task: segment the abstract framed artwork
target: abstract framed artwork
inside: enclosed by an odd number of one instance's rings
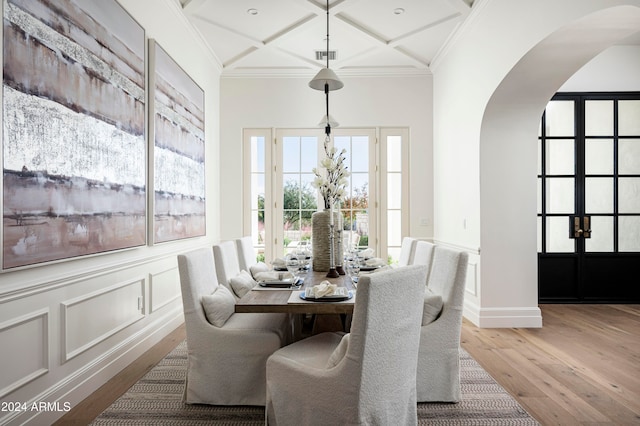
[[[2,268],[8,269],[146,245],[147,239],[147,203],[146,186],[147,146],[145,130],[145,31],[115,0],[5,0],[3,14],[3,132],[2,141],[3,185]]]
[[[204,92],[155,40],[150,40],[149,52],[150,64],[150,85],[153,89],[153,101],[150,100],[150,117],[153,117],[153,125],[150,132],[153,143],[153,187],[154,192],[153,205],[154,217],[152,229],[154,243],[160,243],[205,235],[206,230],[205,203],[205,148],[204,125]]]

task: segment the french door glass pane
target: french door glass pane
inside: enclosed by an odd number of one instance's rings
[[[265,169],[265,138],[253,136],[250,140],[251,152],[251,173],[264,173]]]
[[[547,245],[546,250],[548,252],[554,252],[558,253],[563,252],[575,252],[575,247],[574,240],[569,238],[569,216],[562,216],[558,217],[554,216],[555,217],[547,217],[546,224],[546,241]]]
[[[265,185],[265,174],[251,174],[251,208],[254,210],[259,208],[264,209]]]
[[[389,210],[387,213],[387,238],[389,246],[400,246],[402,238],[401,225],[401,211],[397,210]]]
[[[369,136],[354,136],[342,135],[334,137],[334,147],[339,152],[344,150],[347,169],[350,173],[345,196],[342,201],[341,210],[343,217],[343,231],[349,231],[351,244],[357,239],[356,245],[367,245],[369,234],[369,217],[368,213],[369,205]],[[359,237],[353,236],[354,231]]]
[[[610,136],[614,134],[614,128],[613,101],[609,100],[587,100],[585,103],[585,136]]]
[[[586,214],[599,213],[613,213],[613,203],[614,199],[613,190],[613,178],[585,178],[585,208]]]
[[[300,147],[301,142],[301,138],[297,137],[283,137],[283,160],[282,169],[284,173],[300,172],[301,168]]]
[[[609,139],[585,139],[585,174],[613,174],[613,161],[614,155],[613,144],[613,140]]]
[[[618,159],[619,161],[618,166],[620,174],[640,174],[640,139],[620,139],[618,143]]]
[[[574,199],[574,178],[546,178],[546,205],[547,213],[573,213],[575,204]]]
[[[545,117],[546,128],[545,128],[547,136],[574,136],[574,101],[552,101],[547,105]]]
[[[387,143],[387,172],[402,172],[402,138],[399,136],[389,136],[386,141]]]
[[[563,174],[566,175],[571,175],[575,173],[575,155],[574,140],[557,139],[559,140],[546,140],[546,155],[545,170],[546,174],[557,175]]]
[[[618,184],[619,194],[619,213],[640,213],[640,178],[619,178]]]
[[[618,103],[618,117],[619,135],[624,136],[636,136],[640,135],[640,100],[620,100]]]
[[[585,251],[590,252],[613,252],[614,248],[613,216],[591,216],[591,222],[590,224],[591,234],[590,238],[585,239]]]
[[[387,207],[390,209],[401,209],[402,205],[401,203],[402,199],[402,175],[399,173],[387,173]]]
[[[618,233],[619,243],[619,251],[624,252],[640,252],[640,216],[619,216],[619,223]]]

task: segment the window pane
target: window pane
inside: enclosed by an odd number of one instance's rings
[[[251,174],[251,208],[255,210],[255,209],[259,208],[260,203],[261,200],[262,206],[260,208],[264,208],[265,186],[265,174]]]
[[[619,163],[618,165],[620,174],[640,174],[640,139],[620,139],[618,143],[618,157]]]
[[[547,106],[545,114],[546,132],[547,136],[574,136],[574,101],[550,101]]]
[[[402,140],[400,136],[391,136],[387,138],[387,171],[392,172],[400,172],[402,169]]]
[[[604,101],[598,100],[594,100],[590,101],[585,101],[585,136],[610,136],[614,134],[613,127],[613,101],[609,100]]]
[[[640,213],[640,178],[619,178],[618,184],[619,194],[619,213]]]
[[[574,140],[546,140],[546,159],[545,164],[546,170],[546,174],[556,174],[573,175],[575,172],[575,168],[574,161],[575,157]]]
[[[283,172],[296,172],[300,171],[300,138],[296,137],[284,137],[283,140],[283,161],[282,168]]]
[[[607,139],[587,139],[585,142],[585,174],[613,174],[613,140]]]
[[[537,213],[540,214],[542,213],[542,179],[538,177],[537,182]]]
[[[401,212],[397,210],[389,210],[387,213],[387,238],[389,246],[400,246],[402,238],[401,225]]]
[[[618,103],[618,115],[619,135],[624,136],[640,136],[640,100],[620,100]]]
[[[318,156],[317,147],[318,138],[314,137],[302,137],[301,140],[301,146],[300,171],[310,173],[314,167],[317,167],[318,160]]]
[[[618,237],[619,239],[619,251],[624,252],[640,252],[640,216],[620,216],[619,221]]]
[[[546,203],[547,213],[573,213],[575,204],[574,199],[574,178],[546,178]]]
[[[575,247],[574,240],[569,238],[569,218],[564,216],[562,217],[547,217],[546,238],[547,252],[575,252]]]
[[[387,207],[390,209],[401,209],[402,205],[402,178],[401,174],[397,173],[387,173]]]
[[[612,252],[614,248],[613,241],[613,217],[608,216],[604,217],[598,216],[591,216],[591,238],[585,239],[585,250],[588,252]]]
[[[537,231],[538,229],[537,236],[537,249],[538,253],[542,252],[542,219],[539,215],[537,218]]]
[[[585,178],[585,209],[587,214],[598,213],[613,213],[613,178]]]
[[[251,137],[250,141],[251,151],[251,172],[258,173],[264,173],[265,167],[265,141],[264,137]]]
[[[363,172],[368,173],[369,166],[368,162],[369,144],[368,137],[354,137],[352,141],[351,166],[351,172]]]

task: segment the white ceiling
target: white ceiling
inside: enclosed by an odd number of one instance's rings
[[[326,60],[316,60],[315,51],[326,51],[326,0],[179,0],[187,17],[201,34],[223,66],[223,75],[268,74],[280,75],[301,74],[312,74],[326,64]],[[340,74],[394,73],[429,73],[429,65],[444,42],[469,13],[474,0],[330,0],[329,13],[330,50],[336,50],[337,59],[330,61],[330,68]],[[405,12],[400,14],[393,13],[400,8]],[[258,14],[249,14],[250,9],[256,10]]]

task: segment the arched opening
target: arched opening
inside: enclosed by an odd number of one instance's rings
[[[483,115],[480,137],[480,201],[482,261],[482,297],[492,300],[509,300],[511,306],[530,308],[534,327],[537,304],[536,185],[537,136],[540,117],[547,103],[561,85],[586,63],[608,47],[640,30],[640,8],[633,6],[618,6],[596,12],[555,31],[526,53],[505,77],[491,96]]]

